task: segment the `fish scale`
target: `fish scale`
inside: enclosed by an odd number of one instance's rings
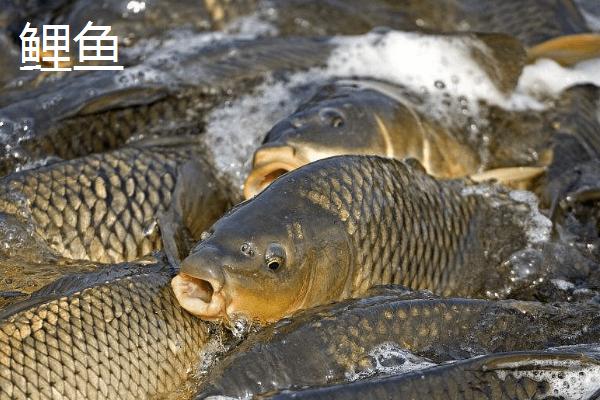
[[[362,270],[355,273],[355,287],[365,288],[375,285],[395,282],[417,288],[435,289],[443,285],[442,271],[454,271],[461,263],[461,255],[470,227],[463,221],[473,219],[481,202],[474,196],[465,197],[460,194],[460,189],[451,185],[441,185],[422,173],[413,173],[403,163],[391,163],[375,157],[340,165],[341,171],[332,171],[339,166],[324,166],[325,176],[304,174],[308,181],[308,186],[317,187],[334,196],[335,185],[332,177],[343,175],[350,177],[359,175],[366,178],[361,185],[359,180],[347,179],[336,180],[340,186],[339,192],[346,191],[354,196],[358,192],[362,198],[362,202],[343,202],[341,207],[336,207],[334,201],[323,203],[321,196],[317,196],[314,188],[305,193],[306,198],[336,213],[344,220],[356,248],[361,250],[357,256]],[[391,235],[401,238],[399,246],[395,246],[390,240]],[[410,193],[410,197],[389,195],[403,192]],[[411,180],[398,178],[411,174]],[[454,242],[452,246],[444,246],[444,242]],[[383,210],[393,210],[392,214],[386,214]],[[445,264],[438,264],[436,260],[444,260]],[[398,257],[403,264],[398,265]]]
[[[198,153],[199,146],[176,147],[162,146],[124,148],[113,152],[93,155],[80,159],[48,166],[11,175],[3,179],[0,207],[3,211],[12,213],[18,206],[13,199],[16,195],[27,204],[22,212],[31,214],[35,232],[47,241],[53,249],[63,257],[104,262],[118,262],[137,258],[161,247],[159,236],[144,234],[145,227],[157,217],[158,213],[168,207],[175,186],[178,167]]]
[[[0,399],[43,398],[144,398],[177,389],[186,377],[186,372],[197,357],[197,351],[207,338],[206,326],[180,308],[168,286],[170,274],[161,264],[145,266],[117,265],[122,276],[112,277],[110,271],[70,277],[58,285],[68,285],[61,290],[48,290],[0,313]],[[91,277],[96,282],[76,288]]]

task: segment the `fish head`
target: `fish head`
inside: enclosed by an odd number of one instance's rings
[[[257,197],[238,206],[214,224],[210,231],[182,262],[179,275],[173,279],[172,286],[179,302],[187,310],[205,320],[234,321],[241,318],[262,322],[273,322],[298,310],[329,302],[338,298],[348,286],[350,271],[349,240],[342,223],[331,213],[293,193],[272,192],[270,187]]]
[[[396,106],[387,96],[354,84],[336,84],[325,87],[313,98],[285,119],[279,122],[269,131],[262,146],[254,152],[253,167],[244,185],[244,196],[249,198],[257,194],[278,177],[303,165],[328,157],[347,154],[388,155],[389,142],[381,128],[385,120],[389,120]]]

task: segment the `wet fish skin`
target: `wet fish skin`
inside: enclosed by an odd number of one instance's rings
[[[180,274],[172,283],[181,305],[204,318],[231,318],[238,314],[264,321],[274,321],[297,310],[362,294],[375,285],[395,283],[418,289],[425,288],[444,295],[484,295],[492,287],[505,285],[508,272],[499,265],[526,242],[523,222],[529,218],[529,206],[511,199],[506,193],[483,195],[471,191],[463,181],[437,181],[426,174],[420,165],[372,156],[338,156],[314,162],[281,177],[256,197],[234,208],[214,224],[205,240],[201,241],[183,262]]]
[[[600,339],[600,308],[594,304],[544,303],[515,301],[494,301],[463,299],[406,299],[390,294],[342,302],[305,311],[267,327],[250,337],[221,360],[209,374],[195,398],[199,399],[211,396],[249,397],[293,388],[318,386],[344,382],[348,376],[369,376],[376,372],[376,350],[384,346],[407,350],[418,356],[425,357],[437,363],[497,352],[544,349],[550,346],[578,343],[591,343]],[[393,367],[389,360],[385,366]]]
[[[73,399],[84,398],[113,398],[144,399],[178,390],[186,378],[187,372],[197,361],[198,351],[208,339],[208,326],[179,307],[168,285],[173,272],[163,262],[113,265],[92,273],[70,275],[33,294],[31,298],[0,311],[0,365],[3,372],[0,376],[0,399],[20,399],[41,397]]]
[[[596,392],[597,387],[583,384],[588,375],[598,374],[599,364],[597,360],[578,353],[520,352],[496,354],[391,377],[374,379],[346,384],[295,392],[286,392],[266,398],[277,399],[299,398],[304,399],[379,399],[402,398],[415,399],[419,398],[442,399],[509,399],[513,400],[538,399],[554,397],[557,390],[568,388],[579,398],[586,398]],[[563,376],[574,370],[582,373],[571,381]]]
[[[169,207],[176,187],[179,168],[194,158],[200,165],[197,171],[198,186],[192,191],[204,200],[202,213],[198,212],[197,224],[207,227],[226,209],[227,203],[212,173],[210,164],[202,159],[204,152],[202,145],[194,140],[178,138],[172,142],[168,140],[156,145],[134,145],[110,152],[88,156],[10,175],[2,180],[0,211],[17,216],[24,225],[31,224],[33,231],[44,240],[56,254],[66,258],[108,262],[118,262],[136,259],[161,248],[160,236],[154,226],[159,215]]]

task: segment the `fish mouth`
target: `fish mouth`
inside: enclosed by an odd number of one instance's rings
[[[309,162],[299,157],[294,148],[287,145],[281,146],[267,146],[259,148],[254,155],[253,164],[253,168],[245,182],[244,187],[244,197],[248,199],[258,194],[268,186],[275,180],[282,175],[298,168]]]
[[[180,273],[172,279],[171,285],[176,298],[182,307],[189,312],[205,320],[218,320],[226,317],[226,312],[225,299],[221,283],[210,278],[202,279],[184,273]]]

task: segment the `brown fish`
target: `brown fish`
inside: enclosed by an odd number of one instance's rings
[[[146,399],[169,394],[180,389],[188,377],[188,373],[199,360],[199,352],[209,340],[209,326],[179,307],[168,283],[174,271],[162,262],[141,262],[100,267],[94,272],[68,275],[35,293],[28,299],[0,310],[0,399],[51,398],[78,399],[84,398],[97,399],[103,398]]]
[[[231,319],[239,315],[264,321],[275,321],[300,309],[359,295],[375,285],[394,283],[417,289],[425,288],[444,295],[486,295],[486,291],[506,285],[508,277],[500,264],[527,242],[526,221],[532,221],[530,206],[492,188],[478,190],[461,181],[437,181],[425,173],[421,166],[373,156],[338,156],[311,163],[281,177],[255,198],[239,205],[218,220],[182,264],[181,273],[171,283],[183,308],[206,319]],[[549,222],[541,216],[535,220],[542,232],[549,228]]]

